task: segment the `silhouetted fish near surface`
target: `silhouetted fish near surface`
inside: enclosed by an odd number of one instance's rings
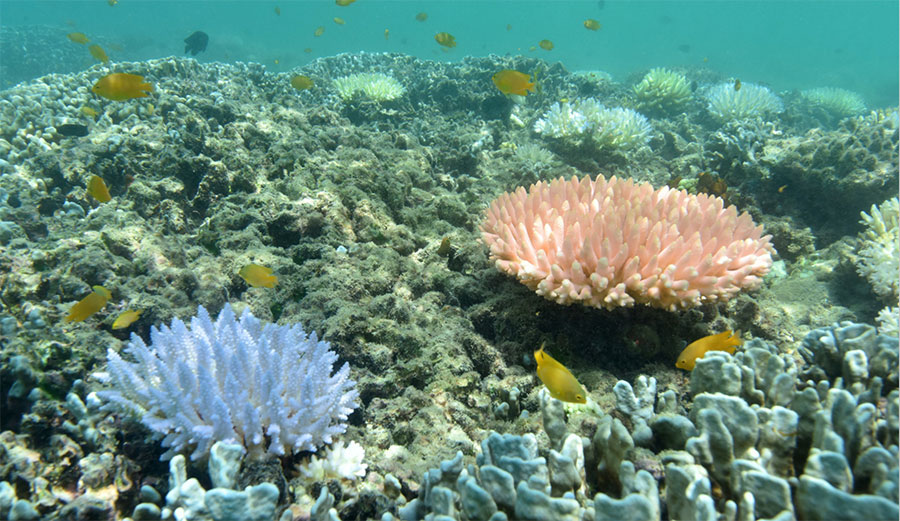
[[[184,39],[185,44],[185,53],[191,52],[192,56],[196,55],[200,52],[205,51],[207,46],[209,37],[205,32],[197,31]]]

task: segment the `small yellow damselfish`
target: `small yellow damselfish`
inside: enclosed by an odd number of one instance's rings
[[[711,335],[698,339],[687,346],[680,354],[676,362],[676,367],[689,371],[693,371],[697,359],[701,358],[709,351],[716,350],[728,352],[730,354],[734,354],[737,346],[742,344],[739,331],[735,334],[729,330],[718,334]]]
[[[534,352],[534,356],[537,363],[537,375],[547,388],[552,397],[562,401],[581,404],[586,403],[587,394],[582,386],[567,368],[554,359],[544,351],[543,342],[540,349]]]

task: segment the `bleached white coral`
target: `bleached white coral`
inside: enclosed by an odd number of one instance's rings
[[[355,96],[360,95],[374,101],[389,101],[403,96],[406,91],[405,87],[393,77],[380,73],[359,73],[335,79],[333,84],[339,95],[345,100],[351,99]]]
[[[900,308],[888,306],[882,309],[876,317],[876,322],[878,326],[878,330],[879,334],[897,337],[900,333]]]
[[[363,463],[365,451],[361,445],[352,440],[345,448],[343,441],[338,441],[328,448],[321,459],[314,455],[307,464],[297,466],[300,473],[308,480],[317,482],[335,479],[344,479],[353,481],[365,476],[367,465]]]
[[[862,223],[866,225],[866,230],[860,234],[859,260],[857,266],[857,271],[869,281],[875,293],[883,297],[892,297],[896,301],[900,292],[900,275],[898,271],[900,267],[900,230],[897,225],[900,220],[900,200],[896,197],[885,201],[880,205],[872,205],[869,215],[861,211]]]
[[[861,95],[851,91],[839,88],[823,87],[802,91],[801,94],[806,100],[813,104],[821,107],[835,116],[843,118],[863,113],[866,109],[865,103]]]
[[[608,108],[593,99],[584,99],[561,104],[555,103],[533,127],[536,132],[545,136],[555,138],[568,138],[589,134],[591,138],[598,146],[629,150],[646,144],[649,140],[652,128],[647,118],[634,110],[623,108]]]
[[[765,87],[749,83],[743,83],[739,89],[735,89],[735,84],[731,82],[726,82],[706,89],[704,94],[708,103],[708,110],[719,119],[725,121],[760,117],[770,113],[779,113],[783,111],[783,104],[780,98]]]
[[[663,113],[676,111],[685,105],[690,100],[691,94],[690,84],[684,75],[664,68],[652,68],[633,89],[639,108],[646,111]]]
[[[630,150],[644,145],[649,141],[652,128],[647,118],[632,109],[622,108],[604,108],[595,116],[596,126],[593,137],[599,145],[624,150]]]
[[[574,104],[567,102],[561,103],[554,103],[546,113],[534,124],[534,132],[548,137],[557,138],[583,134],[587,129],[588,122],[584,115],[579,112]]]
[[[147,346],[139,336],[133,334],[126,351],[136,362],[125,361],[113,348],[107,351],[108,371],[94,375],[113,387],[96,394],[106,402],[104,409],[136,413],[148,428],[163,435],[162,445],[170,449],[161,457],[167,460],[193,446],[192,460],[201,458],[217,440],[241,444],[251,457],[261,457],[265,452],[280,455],[301,451],[313,451],[347,429],[344,421],[357,406],[358,394],[346,363],[332,375],[332,368],[338,358],[327,342],[319,341],[315,333],[307,335],[301,325],[283,326],[260,322],[246,308],[239,319],[227,303],[214,322],[202,305],[188,327],[182,320],[174,320],[171,325],[151,328],[151,345]]]

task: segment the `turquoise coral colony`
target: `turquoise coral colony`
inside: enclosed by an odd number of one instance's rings
[[[94,98],[89,89],[114,72],[106,63],[78,73],[46,75],[0,92],[0,211],[2,432],[0,436],[0,519],[263,520],[733,520],[898,519],[898,383],[898,117],[896,107],[868,111],[860,95],[831,87],[786,94],[704,70],[655,68],[624,83],[600,71],[576,72],[531,58],[492,56],[442,64],[401,55],[356,53],[318,59],[290,74],[268,72],[261,64],[202,64],[185,57],[115,64],[115,72],[138,75],[153,86],[149,98]],[[533,353],[542,346],[581,397],[561,402],[552,379],[538,379]],[[490,77],[500,71],[540,71],[540,88],[521,96],[499,92]],[[674,367],[680,352],[700,338],[689,365],[690,372]],[[723,331],[737,332],[728,346],[707,345]]]

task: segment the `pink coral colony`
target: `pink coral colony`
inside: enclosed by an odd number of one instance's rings
[[[718,197],[703,194],[695,195],[667,187],[656,189],[650,184],[599,175],[594,179],[560,179],[533,184],[527,191],[521,187],[492,201],[481,227],[483,239],[499,269],[513,275],[538,294],[562,304],[579,303],[608,309],[640,303],[671,310],[728,299],[743,289],[756,289],[772,264],[771,235],[762,236],[762,227],[756,225],[748,213],[741,213]]]

